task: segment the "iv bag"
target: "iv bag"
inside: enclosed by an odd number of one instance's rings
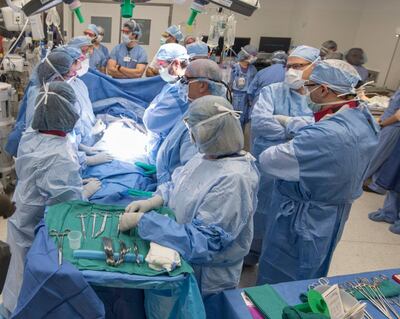
[[[224,46],[227,48],[229,48],[233,47],[235,39],[236,31],[236,24],[237,22],[233,13],[232,15],[230,15],[227,21],[226,31],[224,37]]]
[[[211,16],[210,27],[208,37],[207,45],[212,49],[213,48],[218,47],[219,43],[220,32],[219,31],[219,26],[218,19],[219,21],[218,15],[213,15]]]

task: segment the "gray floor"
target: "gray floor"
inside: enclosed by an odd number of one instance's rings
[[[388,231],[388,224],[372,222],[367,217],[368,213],[376,210],[382,206],[385,197],[368,193],[364,193],[354,204],[341,241],[336,249],[330,269],[329,275],[336,275],[378,270],[383,269],[400,267],[400,236],[393,234]],[[249,267],[244,270],[241,281],[241,287],[254,286],[256,279],[257,271],[257,267]],[[6,236],[6,222],[0,219],[0,240],[5,240]]]

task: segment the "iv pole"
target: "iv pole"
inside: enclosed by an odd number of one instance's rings
[[[399,43],[400,39],[400,32],[397,31],[395,37],[396,35],[396,39],[397,38],[395,47],[390,61],[387,73],[386,74],[383,86],[386,88],[386,84],[388,77],[389,74],[391,69],[392,64],[394,60]]]

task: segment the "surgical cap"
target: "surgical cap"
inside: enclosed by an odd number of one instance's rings
[[[156,55],[156,59],[158,60],[169,61],[177,59],[185,60],[189,60],[189,56],[185,47],[179,44],[173,43],[169,43],[161,46],[158,51]]]
[[[94,24],[89,24],[87,28],[89,30],[93,32],[97,36],[99,35],[99,31],[97,26]]]
[[[77,36],[79,37],[75,37],[69,41],[67,45],[73,47],[80,49],[83,47],[88,46],[89,46],[93,45],[91,41],[88,37],[84,36]]]
[[[82,55],[81,50],[75,47],[69,46],[60,46],[53,50],[52,52],[63,52],[69,55],[74,61],[78,60],[81,56]]]
[[[134,19],[130,19],[130,20],[125,22],[123,25],[123,27],[125,27],[129,29],[132,33],[138,36],[139,39],[142,35],[142,30],[140,25]]]
[[[204,57],[208,57],[208,48],[207,44],[201,41],[197,42],[195,42],[191,44],[187,45],[187,52],[190,56],[192,58]]]
[[[246,45],[246,46],[240,49],[242,50],[238,53],[237,58],[240,61],[250,58],[253,56],[254,57],[257,55],[258,51],[254,46],[250,45]]]
[[[211,60],[205,59],[201,59],[193,61],[189,64],[184,75],[189,78],[196,78],[202,81],[207,82],[209,86],[209,90],[211,95],[226,96],[226,90],[225,86],[221,83],[222,79],[222,74],[220,69],[217,63]]]
[[[319,84],[324,84],[336,92],[342,93],[355,94],[355,88],[361,79],[357,71],[353,66],[346,62],[342,60],[329,59],[317,64],[313,70],[309,80]]]
[[[181,31],[179,26],[175,25],[171,25],[171,26],[167,28],[165,32],[164,31],[163,36],[167,36],[169,35],[173,36],[179,43],[182,39],[183,41],[183,35]]]
[[[32,124],[32,128],[36,130],[53,130],[62,131],[67,133],[72,131],[79,117],[79,116],[74,110],[73,105],[76,101],[76,97],[74,91],[70,85],[64,82],[53,82],[45,85],[41,90],[36,100],[36,108]]]
[[[199,152],[207,155],[216,156],[230,155],[240,152],[244,146],[244,138],[239,118],[234,112],[232,105],[223,97],[209,95],[197,99],[191,103],[188,112],[187,123]]]
[[[289,57],[296,57],[304,59],[310,62],[314,62],[320,55],[320,51],[319,49],[304,45],[302,45],[297,47],[290,53]]]
[[[277,64],[277,63],[282,64],[286,64],[288,56],[285,51],[276,51],[272,53],[271,62]]]
[[[37,68],[37,78],[38,84],[42,85],[42,84],[53,80],[59,75],[63,76],[69,72],[71,67],[75,60],[67,53],[63,51],[58,51],[54,50],[56,51],[50,53],[47,58],[40,63]]]

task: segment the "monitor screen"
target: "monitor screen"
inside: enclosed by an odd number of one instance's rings
[[[291,40],[291,38],[271,37],[262,37],[260,38],[259,51],[270,53],[280,50],[287,52],[289,51]]]

